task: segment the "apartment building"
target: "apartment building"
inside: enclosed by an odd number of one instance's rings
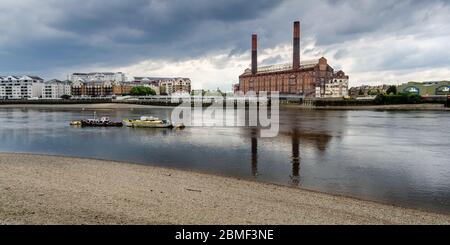
[[[171,79],[160,82],[160,89],[159,89],[161,94],[165,94],[170,95],[174,93],[184,93],[182,92],[190,93],[191,91],[191,80],[188,78],[174,78],[172,79]]]
[[[115,95],[125,95],[129,94],[132,86],[132,84],[126,81],[125,73],[120,72],[94,72],[90,73],[74,73],[70,76],[70,80],[72,83],[72,87],[71,92],[73,96],[82,97],[109,97]]]
[[[62,81],[55,79],[54,79],[44,83],[42,90],[42,98],[47,99],[58,99],[62,97],[64,95],[71,95],[71,82],[67,80],[66,81]]]
[[[178,78],[156,77],[134,77],[134,80],[131,82],[132,86],[140,86],[149,87],[153,89],[157,94],[168,95],[179,92],[184,92],[191,93],[191,80],[188,78]]]
[[[95,81],[87,82],[79,80],[72,83],[71,95],[75,96],[80,97],[108,97],[113,95],[113,82],[109,81]]]
[[[42,91],[44,80],[37,76],[13,76],[12,75],[8,76],[0,77],[0,99],[23,99],[38,98],[42,97]]]
[[[338,98],[348,96],[348,88],[349,78],[343,71],[339,71],[335,73],[334,73],[331,79],[327,80],[325,83],[325,93],[321,94],[321,87],[317,86],[316,89],[316,97],[319,98]]]
[[[0,100],[6,99],[6,88],[5,86],[1,86],[0,84]]]

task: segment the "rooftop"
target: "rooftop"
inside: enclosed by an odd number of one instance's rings
[[[70,84],[72,83],[68,80],[63,81],[56,79],[51,79],[53,80],[49,80],[44,83],[49,84],[56,84],[54,83],[59,84]]]
[[[270,73],[275,72],[288,71],[293,69],[293,65],[290,63],[286,64],[279,64],[267,66],[261,66],[257,68],[257,73],[260,74]],[[319,59],[313,59],[315,60],[311,60],[301,61],[300,69],[306,69],[315,67],[319,62]],[[249,68],[245,70],[244,75],[252,74],[251,73],[251,68],[250,70]]]
[[[89,73],[74,73],[71,75],[98,75],[96,74],[104,75],[108,75],[123,74],[122,72],[91,72]]]
[[[10,75],[8,76],[0,76],[0,79],[7,79],[9,77],[15,80],[21,80],[19,79],[25,80],[23,79],[31,78],[33,80],[40,80],[44,81],[43,80],[42,78],[38,76],[28,75],[20,76]]]

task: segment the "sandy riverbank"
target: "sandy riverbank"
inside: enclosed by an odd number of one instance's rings
[[[319,193],[298,189],[192,172],[107,161],[24,154],[0,154],[0,224],[450,224],[450,216],[408,209]]]

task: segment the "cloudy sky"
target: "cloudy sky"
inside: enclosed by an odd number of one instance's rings
[[[0,74],[32,74],[39,75],[46,79],[57,78],[63,79],[73,72],[102,71],[124,71],[129,76],[173,76],[190,77],[195,88],[231,90],[231,83],[238,83],[238,77],[250,64],[250,39],[252,32],[259,35],[259,65],[292,62],[292,22],[300,19],[302,27],[301,47],[302,59],[312,59],[324,56],[335,69],[342,69],[351,76],[351,85],[385,83],[398,83],[409,80],[433,80],[450,79],[450,0],[388,0],[384,1],[370,0],[347,1],[343,0],[259,0],[255,1],[241,0],[84,0],[0,0]]]

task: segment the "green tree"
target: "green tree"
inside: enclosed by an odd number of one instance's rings
[[[375,98],[374,102],[379,105],[386,104],[384,105],[391,104],[416,104],[423,103],[423,101],[420,95],[408,93],[398,93],[397,95],[389,94],[391,95],[384,94],[380,94]]]
[[[390,95],[391,94],[396,95],[397,93],[397,87],[395,86],[391,86],[387,89],[386,94]]]
[[[131,89],[130,94],[136,96],[156,95],[156,93],[152,88],[141,86],[136,86]]]

